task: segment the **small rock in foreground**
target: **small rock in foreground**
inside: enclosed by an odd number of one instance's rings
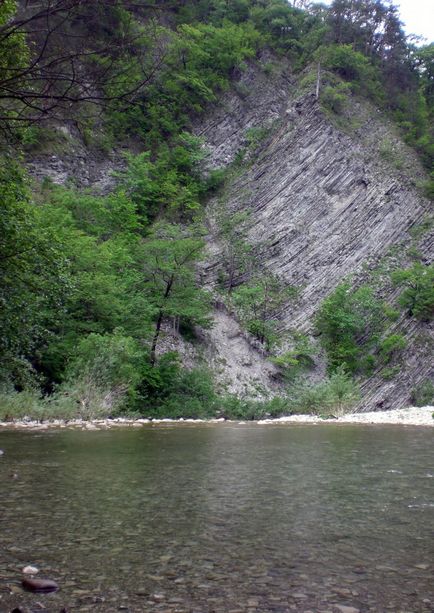
[[[56,582],[48,579],[34,579],[26,578],[22,580],[23,587],[28,591],[39,593],[48,593],[56,591],[60,588],[59,587]]]
[[[22,569],[22,572],[25,574],[29,574],[33,575],[38,573],[39,571],[39,569],[38,568],[34,566],[28,565]]]

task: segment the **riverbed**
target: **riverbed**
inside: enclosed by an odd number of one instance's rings
[[[64,607],[69,611],[119,611],[179,613],[255,613],[316,612],[353,613],[369,611],[426,612],[434,610],[433,574],[434,554],[434,461],[432,428],[333,424],[302,425],[284,428],[278,424],[183,424],[162,423],[144,427],[88,431],[55,428],[39,431],[0,431],[0,481],[1,503],[0,526],[0,611],[5,613],[19,607],[56,613]],[[21,591],[22,568],[30,563],[39,569],[38,577],[54,579],[61,586],[57,593],[35,595]]]

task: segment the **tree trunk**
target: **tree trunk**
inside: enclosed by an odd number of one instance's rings
[[[152,342],[150,356],[150,361],[152,368],[155,364],[156,358],[156,349],[160,332],[161,327],[164,315],[162,310],[160,310],[156,324],[156,327]]]
[[[162,306],[159,312],[156,324],[156,326],[151,346],[150,357],[150,361],[152,368],[155,364],[156,360],[156,350],[161,328],[162,323],[164,318],[164,310]],[[163,298],[163,305],[165,301],[166,301],[170,294],[171,289],[173,285],[174,279],[173,273],[172,275],[167,283],[165,292]]]

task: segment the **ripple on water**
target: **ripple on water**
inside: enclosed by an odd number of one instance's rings
[[[348,426],[299,426],[293,428],[270,427],[264,430],[248,426],[206,426],[182,428],[162,426],[124,431],[38,433],[37,438],[26,432],[0,433],[0,447],[5,450],[0,472],[2,553],[0,559],[0,611],[35,605],[35,597],[20,590],[21,569],[28,564],[37,566],[40,577],[54,580],[61,586],[59,593],[38,595],[46,609],[54,612],[64,607],[81,611],[236,612],[334,611],[344,613],[409,610],[432,611],[434,600],[430,565],[434,557],[434,540],[426,527],[433,525],[434,509],[430,479],[420,479],[433,465],[432,437],[424,432],[383,427],[376,429]],[[387,466],[405,466],[405,471],[385,470]],[[18,469],[19,481],[9,478]]]

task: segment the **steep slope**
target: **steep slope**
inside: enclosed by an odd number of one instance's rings
[[[406,253],[415,244],[409,232],[421,222],[429,212],[429,202],[422,197],[416,183],[426,178],[415,152],[402,143],[394,125],[367,103],[353,98],[345,114],[339,117],[325,113],[313,94],[300,88],[288,64],[264,52],[259,61],[251,62],[216,105],[193,121],[193,132],[202,138],[207,151],[206,166],[208,170],[229,167],[249,142],[249,130],[257,130],[262,139],[254,150],[247,151],[244,164],[238,167],[226,184],[223,198],[229,211],[249,211],[247,226],[248,240],[256,249],[263,267],[301,290],[297,300],[289,302],[280,314],[282,330],[295,329],[311,335],[314,343],[319,346],[313,327],[313,319],[325,297],[344,279],[351,275],[355,287],[370,280],[373,274],[382,276],[381,297],[393,304],[399,292],[391,285],[388,273],[393,267],[411,265]],[[220,306],[215,308],[213,328],[201,333],[201,345],[191,346],[167,326],[161,350],[178,350],[187,366],[204,359],[212,368],[221,389],[242,395],[261,396],[265,390],[278,394],[280,390],[276,367],[267,360],[262,349],[244,332],[233,314]],[[432,363],[433,326],[402,315],[390,331],[406,335],[408,345],[400,357],[399,376],[386,381],[380,369],[362,382],[363,398],[359,409],[399,407],[409,404],[413,387],[434,375]],[[113,172],[125,163],[119,152],[111,154],[110,158],[89,151],[74,132],[65,127],[68,146],[63,153],[29,155],[29,171],[38,179],[48,176],[56,183],[74,182],[80,186],[104,193],[113,185]],[[222,257],[219,230],[214,217],[215,200],[208,204],[208,258],[201,270],[202,283],[211,289],[216,287]],[[433,231],[422,236],[417,246],[426,264],[432,261]],[[320,351],[311,375],[316,380],[325,374],[325,357]]]
[[[322,301],[344,278],[353,275],[356,285],[366,280],[369,270],[377,267],[393,246],[399,251],[401,260],[410,241],[408,231],[420,222],[428,212],[429,204],[419,193],[415,182],[425,176],[415,154],[400,142],[392,126],[367,104],[354,101],[345,117],[340,119],[340,127],[323,112],[313,94],[297,92],[289,72],[273,79],[265,79],[263,72],[251,69],[241,78],[243,97],[234,89],[196,128],[210,150],[209,163],[210,167],[221,167],[234,157],[245,139],[246,130],[253,125],[269,125],[271,117],[275,122],[271,134],[263,141],[250,165],[233,180],[226,194],[229,211],[250,210],[248,234],[250,242],[258,247],[264,267],[291,284],[301,288],[300,298],[281,312],[282,326],[312,333],[312,320]],[[411,390],[420,381],[433,376],[433,371],[429,357],[433,339],[432,325],[402,318],[395,326],[409,339],[400,375],[392,381],[384,381],[379,372],[363,384],[362,408],[401,406],[409,403]],[[427,263],[432,256],[432,236],[427,235],[419,246]],[[218,253],[209,261],[208,276],[213,279],[218,268]],[[383,297],[392,300],[397,292],[386,284]],[[210,238],[214,251],[218,235]],[[318,369],[325,367],[319,358]]]

